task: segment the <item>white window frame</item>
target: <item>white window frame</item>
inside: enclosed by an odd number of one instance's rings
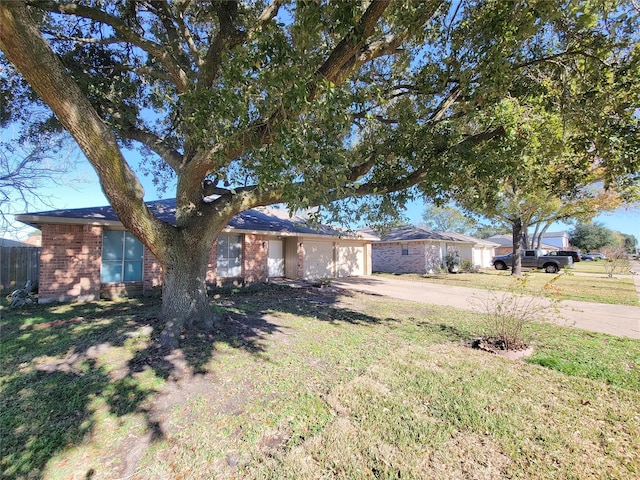
[[[217,242],[217,250],[216,273],[218,278],[238,278],[242,276],[243,248],[243,237],[242,233],[237,235],[219,235]],[[226,238],[227,248],[225,253],[221,251],[221,238]],[[232,246],[237,246],[238,255],[232,255],[231,250]]]
[[[144,246],[138,239],[129,232],[125,230],[111,230],[105,229],[102,233],[102,237],[101,268],[100,277],[101,283],[108,284],[131,283],[138,283],[143,281],[144,273]],[[122,257],[117,262],[120,264],[120,281],[105,281],[104,276],[105,272],[104,268],[106,264],[115,264],[117,261],[109,260],[104,258],[104,240],[105,234],[116,232],[122,234]],[[139,244],[142,253],[139,258],[126,258],[126,240],[128,239],[132,240]],[[140,273],[139,278],[131,280],[125,280],[125,268],[128,263],[133,263],[140,264]]]

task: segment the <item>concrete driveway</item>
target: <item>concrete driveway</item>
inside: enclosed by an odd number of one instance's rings
[[[417,302],[455,307],[469,310],[478,311],[482,302],[492,298],[495,293],[486,290],[397,279],[387,277],[371,276],[369,277],[353,277],[334,279],[331,283],[336,287]],[[559,312],[551,319],[554,323],[590,331],[637,339],[640,339],[640,307],[571,301],[561,301],[559,307]],[[636,286],[640,286],[640,276],[635,275]]]

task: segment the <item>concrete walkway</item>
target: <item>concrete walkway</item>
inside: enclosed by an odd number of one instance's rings
[[[385,277],[372,276],[333,279],[331,284],[337,287],[412,301],[453,307],[477,311],[485,300],[495,298],[496,292],[485,290],[423,282],[403,280]],[[640,339],[640,307],[573,301],[562,301],[559,305],[559,312],[552,321],[558,324],[591,331],[636,339]],[[640,275],[633,275],[635,284],[640,298]],[[640,265],[634,265],[631,269],[640,272]]]

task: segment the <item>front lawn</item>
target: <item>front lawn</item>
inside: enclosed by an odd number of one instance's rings
[[[130,299],[117,302],[35,306],[21,311],[1,310],[0,451],[3,478],[130,478],[134,479],[269,478],[311,479],[438,478],[636,478],[640,472],[640,342],[545,324],[533,324],[527,336],[537,349],[527,361],[514,361],[469,348],[468,341],[478,334],[481,317],[470,312],[355,293],[346,294],[329,288],[305,290],[281,287],[223,296],[214,301],[227,326],[215,335],[194,334],[185,339],[181,351],[159,351],[152,340],[159,332],[157,300]]]
[[[588,262],[590,265],[563,272],[556,275],[537,271],[525,272],[527,276],[526,291],[534,294],[545,290],[545,285],[551,282],[553,286],[552,290],[558,300],[569,300],[637,306],[640,304],[631,275],[617,275],[613,278],[608,278],[601,267],[602,274],[596,272],[597,268],[591,265],[596,262]],[[508,290],[513,288],[513,277],[509,271],[500,271],[492,269],[484,269],[477,273],[459,273],[455,274],[439,273],[422,275],[418,274],[398,274],[376,273],[375,275],[418,281],[492,290]]]

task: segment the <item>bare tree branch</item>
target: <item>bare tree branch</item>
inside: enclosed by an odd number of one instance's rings
[[[442,119],[447,110],[455,103],[460,94],[461,90],[459,86],[455,86],[449,93],[442,101],[440,104],[432,114],[429,119],[430,122],[437,122]]]
[[[177,20],[174,16],[169,5],[166,0],[163,0],[155,2],[149,2],[150,7],[155,7],[159,18],[163,25],[168,37],[169,43],[175,57],[180,60],[183,65],[188,65],[189,61],[184,52],[181,45],[181,38],[180,33],[176,27]]]
[[[250,39],[254,38],[255,34],[261,30],[263,26],[275,18],[277,15],[281,6],[285,3],[289,3],[289,0],[274,0],[271,4],[267,5],[263,11],[259,16],[256,24],[250,29],[246,38]]]
[[[176,2],[176,6],[178,15],[175,19],[179,27],[181,33],[187,45],[196,65],[201,66],[202,60],[199,52],[195,43],[192,35],[184,20],[184,12],[189,4],[189,0],[186,1]]]
[[[18,142],[12,140],[5,142],[0,142],[0,232],[8,232],[15,233],[19,228],[11,226],[8,216],[17,213],[22,213],[32,208],[53,207],[52,196],[42,193],[42,188],[47,185],[73,186],[78,180],[70,175],[75,168],[75,159],[66,152],[62,155],[58,155],[62,146],[49,143],[34,146],[22,145]]]

